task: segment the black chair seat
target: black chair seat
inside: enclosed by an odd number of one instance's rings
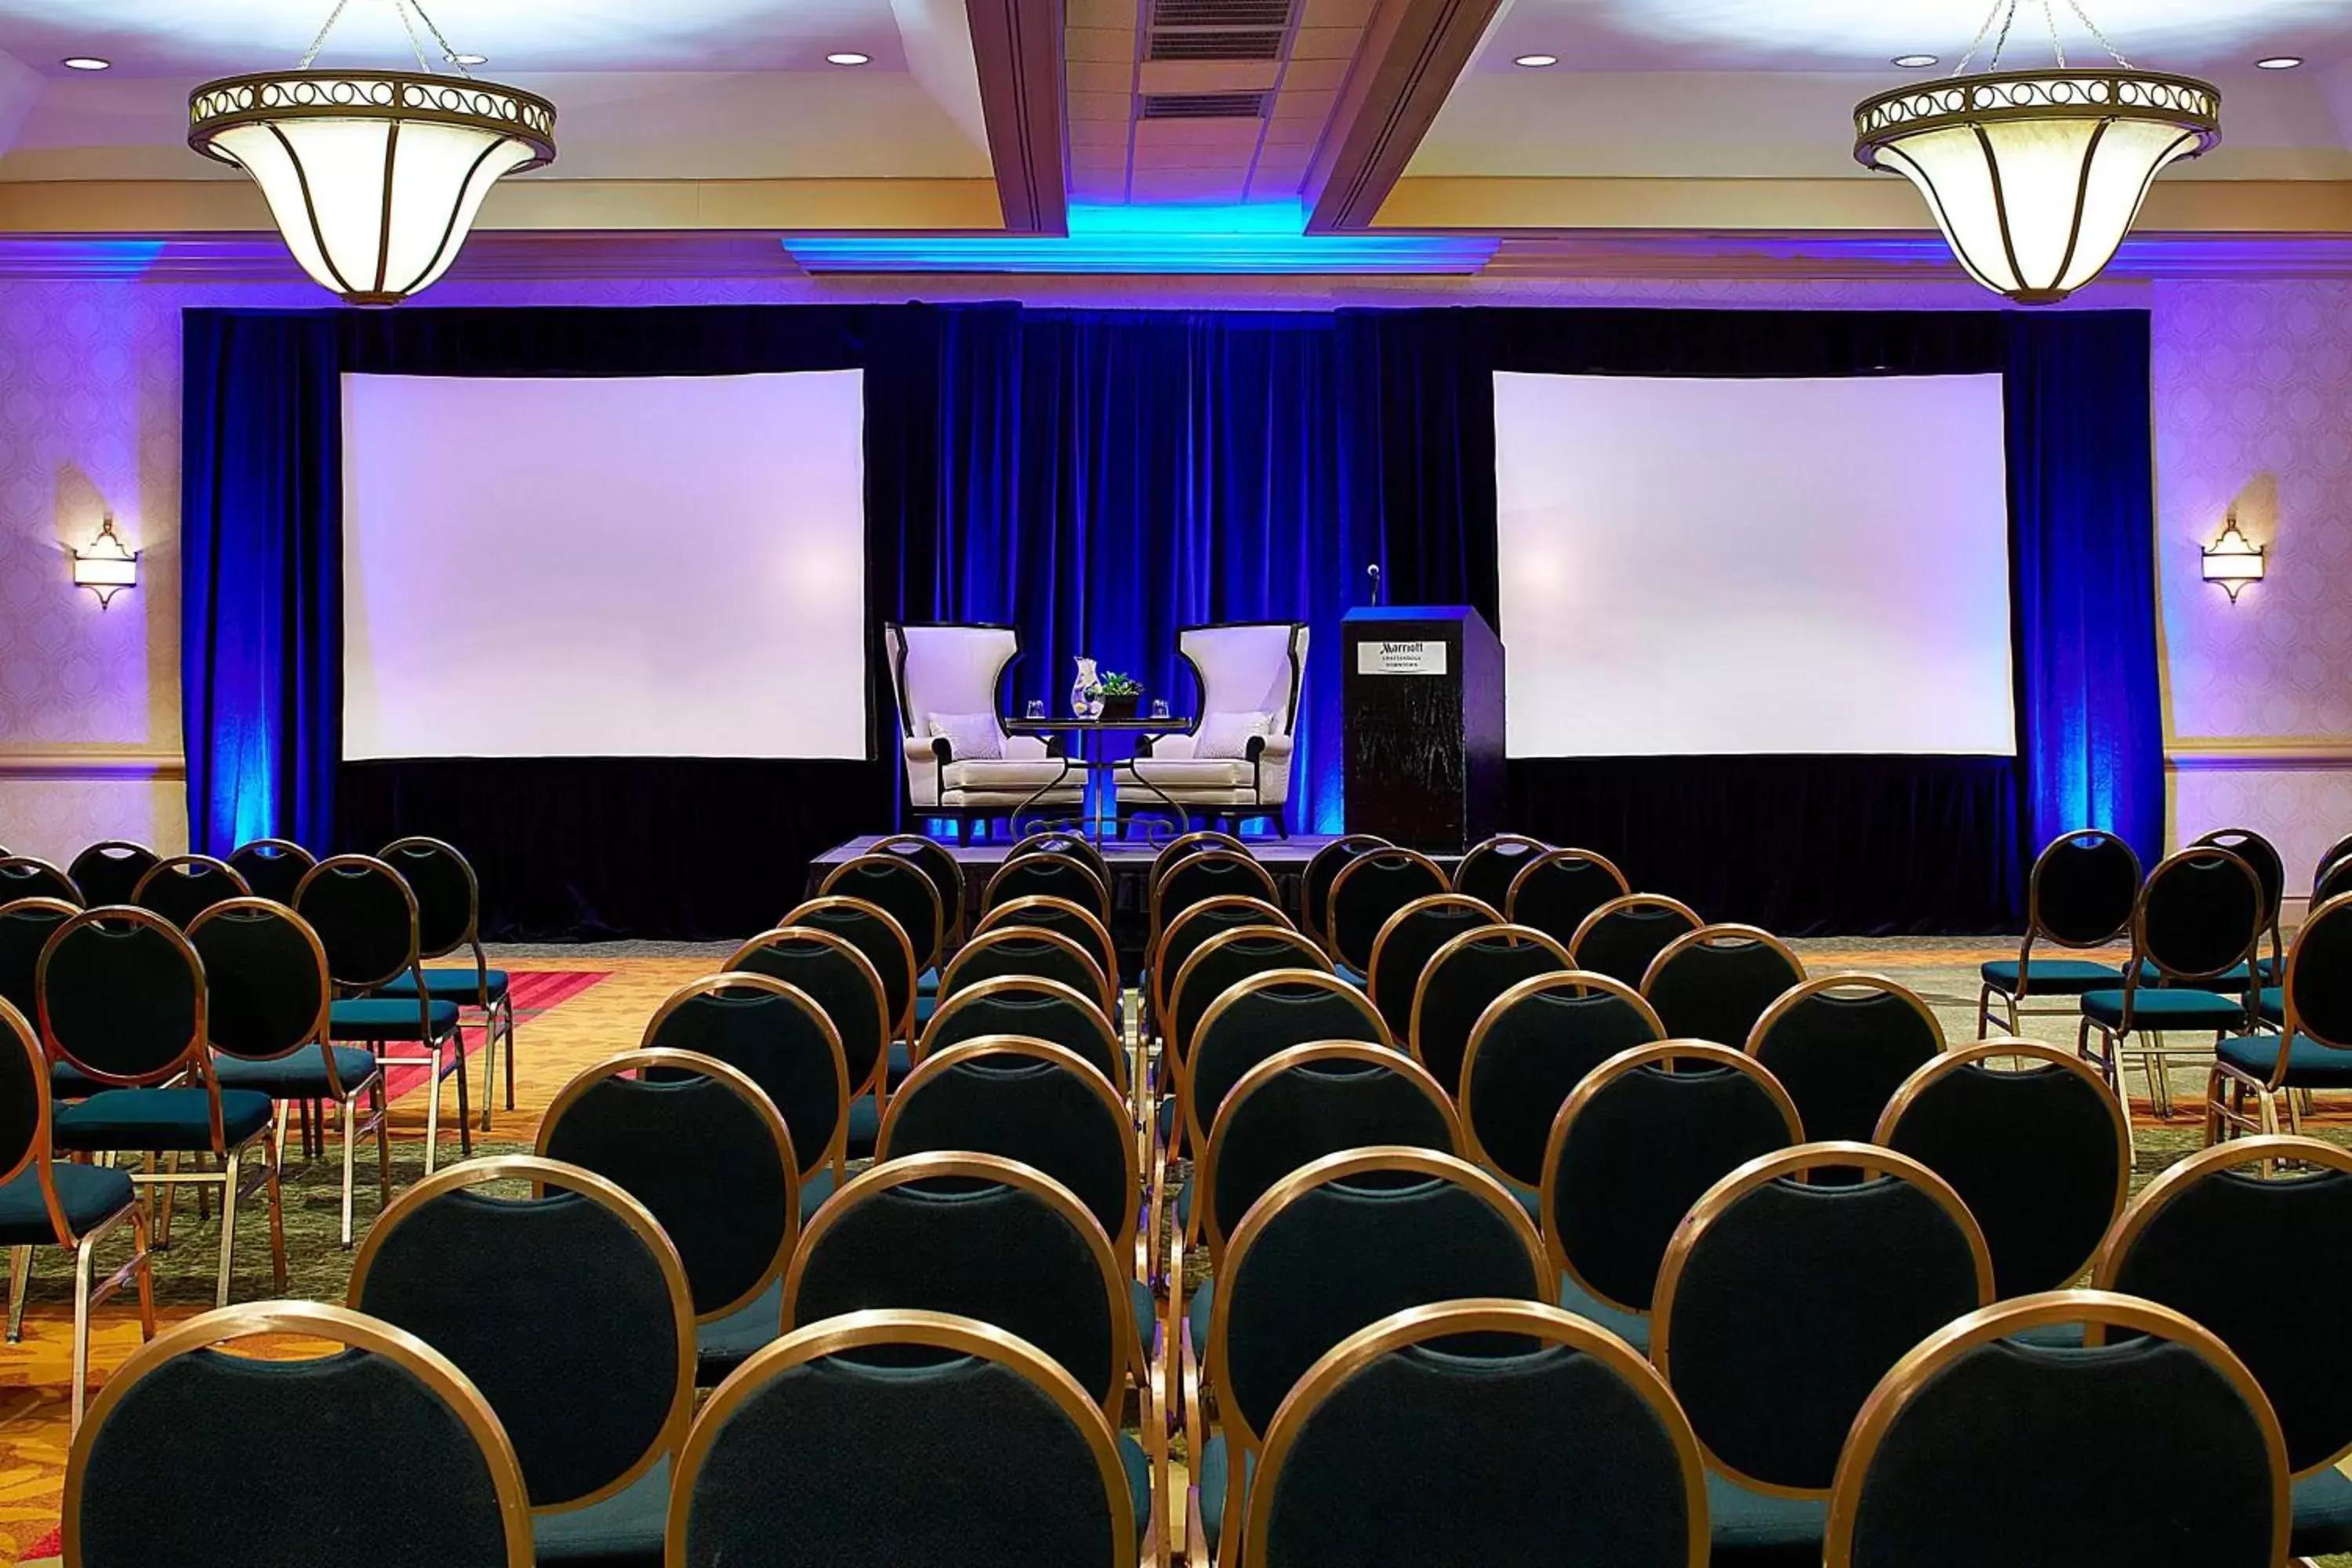
[[[2300,1033],[2294,1039],[2284,1086],[2301,1089],[2336,1089],[2352,1087],[2352,1051],[2326,1046]],[[2215,1054],[2221,1062],[2242,1072],[2266,1080],[2278,1064],[2279,1035],[2231,1036],[2221,1041]]]
[[[53,1182],[68,1226],[78,1235],[85,1235],[133,1203],[134,1185],[127,1171],[60,1162],[52,1164]],[[36,1172],[28,1170],[0,1187],[0,1247],[54,1245],[58,1240]]]
[[[277,1099],[325,1099],[331,1094],[324,1053],[328,1047],[310,1047],[278,1059],[248,1060],[225,1057],[215,1061],[215,1076],[222,1088],[257,1091]],[[345,1091],[355,1088],[377,1072],[377,1061],[372,1051],[350,1047],[334,1047],[334,1068]]]
[[[2134,1024],[2143,1029],[2227,1029],[2242,1024],[2246,1015],[2242,1000],[2200,989],[2153,989],[2142,987],[2133,997]],[[2082,996],[2081,1012],[2090,1019],[2112,1028],[2121,1026],[2126,992],[2116,989],[2088,992]]]
[[[2042,959],[2032,962],[2027,971],[2031,993],[2042,994],[2074,995],[2121,985],[2123,975],[2118,966],[2084,960]],[[2014,994],[2018,989],[2020,964],[2016,960],[1990,961],[1980,965],[1980,976],[1984,984],[2001,994]]]
[[[532,1522],[535,1561],[542,1564],[557,1563],[594,1565],[598,1568],[661,1568],[669,1496],[669,1458],[665,1455],[643,1477],[614,1496],[583,1509],[533,1516]]]
[[[757,1298],[733,1313],[696,1327],[697,1386],[713,1386],[755,1353],[780,1336],[783,1280],[780,1275]]]
[[[187,1088],[109,1089],[76,1104],[57,1109],[54,1122],[54,1147],[67,1152],[198,1152],[212,1148],[210,1110],[205,1089]],[[258,1133],[272,1119],[273,1103],[268,1095],[253,1090],[223,1089],[219,1096],[226,1145],[232,1148]]]
[[[418,1040],[419,1011],[415,1000],[372,998],[335,1001],[330,1008],[330,1035],[333,1040],[366,1042]],[[437,1038],[457,1030],[460,1011],[454,1002],[428,1001],[425,1010],[433,1036]]]
[[[2290,1551],[2296,1558],[2352,1552],[2352,1479],[2332,1465],[2293,1485],[2291,1496],[2292,1510]]]
[[[2260,958],[2251,967],[2245,963],[2239,963],[2220,973],[2197,984],[2206,988],[2234,992],[2242,990],[2254,973],[2258,973],[2264,986],[2278,984],[2283,969],[2270,958]],[[2143,961],[2140,972],[2140,984],[2144,985],[2168,985],[2179,983],[2168,980],[2155,963]]]
[[[1644,1356],[1649,1354],[1651,1325],[1648,1316],[1628,1313],[1592,1296],[1570,1276],[1560,1277],[1559,1307],[1591,1321],[1625,1341],[1632,1348]]]
[[[2284,1023],[2284,992],[2283,986],[2267,986],[2261,989],[2258,994],[2258,1014],[2263,1020],[2277,1026]]]
[[[448,1001],[461,1005],[477,1004],[483,994],[485,977],[469,968],[426,969],[424,973],[425,994],[430,998]],[[376,997],[415,999],[417,992],[413,975],[404,973],[373,992]],[[488,969],[486,979],[488,994],[493,1002],[508,996],[511,985],[508,971]]]
[[[1711,1538],[1710,1563],[1738,1563],[1746,1568],[1818,1568],[1822,1562],[1827,1514],[1827,1500],[1786,1499],[1745,1489],[1711,1469],[1706,1475]]]

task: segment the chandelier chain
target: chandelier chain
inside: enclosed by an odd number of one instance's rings
[[[425,8],[422,0],[408,0],[418,18],[422,20],[441,49],[446,59],[461,74],[470,77],[472,74],[448,39]]]
[[[2121,67],[2133,69],[2132,63],[2116,49],[2089,16],[2081,0],[2069,0],[2071,8],[2104,50]]]
[[[1965,74],[1991,30],[1995,19],[2001,15],[2005,5],[2013,9],[2015,0],[1995,0],[1992,7],[1987,14],[1969,47],[1951,73],[1953,79]]]
[[[420,70],[430,73],[433,68],[426,58],[408,5],[403,0],[390,0],[401,22]]]
[[[321,51],[328,37],[343,15],[349,5],[349,0],[337,0],[337,3],[301,58],[298,68],[309,70]]]
[[[2064,48],[2059,34],[2054,13],[2054,0],[2042,0],[2042,7],[2056,65],[2061,69],[2065,68],[2067,64]]]
[[[1988,68],[1996,70],[2000,66],[2018,8],[2018,0],[2010,0],[2002,20]]]
[[[419,0],[388,0],[400,18],[419,67],[429,72],[436,69],[428,60],[416,31],[415,22],[422,20],[450,67],[470,79],[472,73],[458,58],[458,54]],[[329,37],[348,9],[351,0],[338,0],[300,60],[298,69],[311,69]]]

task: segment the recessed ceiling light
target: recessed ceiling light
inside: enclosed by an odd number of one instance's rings
[[[2257,68],[2267,70],[2284,70],[2295,68],[2305,63],[2302,57],[2289,56],[2276,56],[2263,58],[2254,62]]]
[[[75,56],[66,58],[60,62],[65,68],[79,71],[101,71],[110,68],[111,62],[106,58],[91,56]]]
[[[1934,54],[1914,53],[1894,57],[1891,63],[1898,68],[1907,69],[1922,69],[1931,68],[1939,63],[1939,58]]]
[[[850,67],[863,66],[870,62],[871,57],[865,53],[854,51],[841,51],[829,54],[826,58],[829,63],[838,66]]]
[[[488,56],[474,53],[454,53],[447,57],[451,63],[468,68],[488,64]]]
[[[1559,57],[1550,54],[1535,53],[1516,57],[1514,63],[1520,68],[1539,68],[1551,67],[1559,63]]]

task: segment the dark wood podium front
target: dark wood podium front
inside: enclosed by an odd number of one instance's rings
[[[1468,606],[1378,606],[1349,611],[1342,626],[1346,816],[1348,831],[1375,834],[1426,852],[1459,852],[1501,828],[1505,802],[1505,649],[1483,616]]]

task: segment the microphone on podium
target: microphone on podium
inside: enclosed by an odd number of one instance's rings
[[[1370,603],[1377,606],[1382,603],[1381,591],[1381,569],[1376,562],[1368,565],[1367,573],[1370,587]]]

